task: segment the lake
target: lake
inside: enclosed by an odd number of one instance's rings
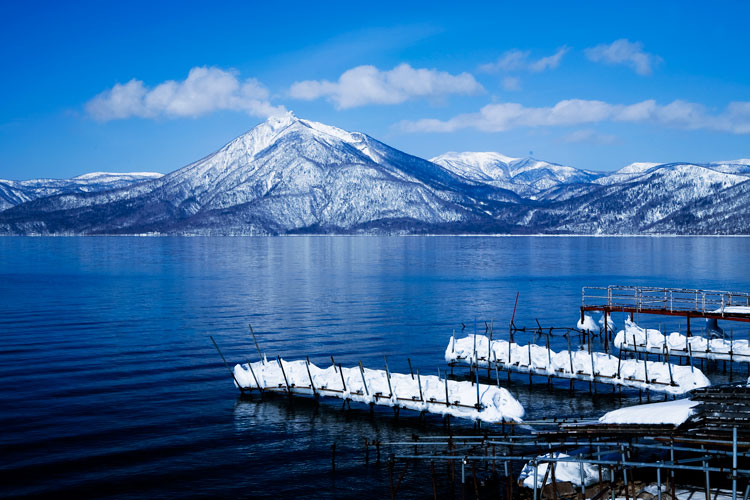
[[[0,429],[0,497],[150,498],[260,497],[387,498],[387,467],[364,464],[362,439],[410,440],[412,433],[443,433],[440,419],[421,420],[404,411],[397,422],[386,408],[371,415],[365,406],[343,411],[340,401],[321,402],[279,397],[241,399],[208,336],[213,335],[231,364],[258,358],[248,327],[252,323],[262,350],[270,357],[303,358],[325,366],[332,354],[341,364],[382,368],[385,355],[392,371],[408,373],[407,357],[424,374],[436,374],[452,331],[484,329],[484,321],[494,320],[495,336],[506,337],[517,291],[516,325],[576,326],[583,286],[642,285],[750,291],[750,238],[665,237],[360,237],[192,238],[84,237],[70,238],[0,238]],[[619,398],[582,392],[573,399],[562,389],[530,388],[522,376],[510,387],[531,418],[552,414],[598,416],[622,403]],[[407,475],[400,498],[432,498],[431,481]],[[331,472],[331,444],[337,443],[336,472]],[[638,402],[637,392],[623,402]],[[746,326],[734,334],[747,336]],[[664,326],[677,329],[678,320]]]

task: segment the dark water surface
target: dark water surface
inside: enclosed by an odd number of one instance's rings
[[[451,332],[463,321],[471,331],[474,318],[495,320],[495,332],[506,330],[516,292],[521,292],[515,324],[575,326],[583,285],[633,284],[737,290],[750,290],[750,238],[417,237],[181,238],[0,238],[0,496],[128,498],[221,497],[388,498],[387,468],[363,465],[362,438],[409,439],[412,433],[442,433],[439,420],[424,422],[405,414],[395,423],[390,411],[378,410],[373,418],[365,407],[344,411],[336,400],[316,406],[311,401],[280,398],[241,400],[207,335],[214,335],[231,363],[257,358],[246,324],[254,325],[263,350],[270,356],[305,357],[324,366],[334,354],[337,362],[381,368],[385,354],[393,371],[407,372],[407,355],[422,373],[436,374]],[[621,403],[610,396],[582,393],[572,399],[565,390],[529,389],[521,380],[511,388],[532,418],[552,414],[597,416]],[[432,498],[431,482],[407,476],[400,498]],[[331,474],[331,444],[337,442],[337,471]]]

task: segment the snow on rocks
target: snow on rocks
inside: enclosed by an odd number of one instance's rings
[[[746,340],[705,339],[705,337],[695,336],[688,337],[676,332],[665,335],[655,329],[642,328],[629,319],[625,319],[625,330],[620,330],[615,337],[614,344],[618,349],[642,352],[648,351],[663,354],[665,345],[669,352],[675,351],[682,356],[690,354],[694,357],[721,360],[728,360],[750,362],[750,343]]]
[[[556,464],[554,469],[556,482],[569,482],[577,486],[587,486],[595,483],[599,481],[599,470],[595,465],[588,463],[584,463],[582,470],[579,462],[567,461],[563,460],[571,456],[564,453],[556,452],[550,454],[546,454],[537,458],[537,487],[541,489],[544,485],[544,480],[551,462],[543,462],[545,459],[554,458]],[[529,462],[523,468],[519,476],[519,482],[524,486],[528,488],[534,488],[534,467],[533,463]],[[547,479],[547,484],[551,484],[550,474]]]
[[[558,352],[536,344],[521,345],[502,340],[490,340],[485,335],[470,335],[461,339],[451,338],[445,353],[446,362],[457,362],[480,367],[496,366],[505,370],[571,379],[590,380],[597,382],[672,394],[682,394],[697,388],[709,386],[710,382],[699,369],[688,366],[670,365],[662,362],[631,359],[622,359],[602,352],[572,351],[565,350]]]
[[[680,399],[672,401],[637,405],[626,407],[611,411],[600,417],[599,422],[605,424],[670,424],[675,426],[679,426],[695,413],[695,407],[699,405],[700,401],[693,401],[689,399]]]
[[[294,394],[330,396],[360,402],[402,408],[487,422],[521,421],[524,411],[522,405],[504,388],[465,381],[455,381],[433,376],[408,375],[357,367],[352,368],[331,366],[324,369],[303,360],[294,361],[274,360],[235,365],[233,372],[237,384],[244,389],[261,389],[283,392],[289,391]],[[479,397],[480,408],[476,408]]]

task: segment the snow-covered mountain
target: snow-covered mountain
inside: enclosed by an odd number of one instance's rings
[[[534,198],[541,192],[561,184],[589,183],[605,174],[575,168],[530,158],[513,158],[494,152],[465,152],[461,153],[449,152],[431,159],[431,161],[438,164],[462,177],[513,191],[522,196]]]
[[[160,178],[120,189],[97,193],[59,195],[29,202],[0,214],[0,233],[136,233],[151,232],[174,233],[269,234],[297,232],[418,231],[423,228],[438,232],[444,227],[481,226],[500,227],[493,215],[500,205],[521,201],[514,193],[466,179],[423,159],[401,152],[365,135],[297,118],[292,113],[271,118],[209,156]]]
[[[519,233],[629,234],[659,233],[710,234],[750,234],[750,160],[739,160],[708,163],[635,163],[607,175],[529,158],[510,158],[497,153],[447,153],[429,161],[399,151],[364,134],[298,118],[290,113],[267,120],[203,159],[168,174],[89,174],[69,180],[0,181],[0,196],[10,208],[0,211],[0,234],[283,234],[306,233]]]
[[[0,211],[37,198],[66,193],[80,193],[101,191],[129,186],[136,183],[161,177],[164,174],[151,172],[113,173],[103,172],[95,172],[78,176],[71,179],[37,179],[18,181],[0,179]]]
[[[643,173],[625,181],[590,185],[584,187],[576,186],[560,187],[554,200],[548,197],[543,205],[525,207],[514,222],[534,227],[543,232],[557,232],[583,234],[693,233],[691,228],[700,217],[698,213],[684,213],[685,207],[705,204],[720,205],[731,196],[732,189],[741,185],[750,185],[750,177],[720,172],[708,166],[678,163],[645,168]],[[750,234],[750,220],[745,219],[735,226],[721,230],[703,224],[705,235],[726,232],[730,234]],[[676,214],[683,214],[676,220]]]

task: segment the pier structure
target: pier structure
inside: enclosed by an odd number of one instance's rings
[[[499,386],[499,371],[507,372],[509,377],[512,372],[526,374],[530,377],[535,376],[570,380],[572,390],[574,381],[590,382],[595,390],[596,383],[642,390],[676,396],[684,394],[692,390],[710,385],[709,379],[695,366],[683,366],[645,359],[624,359],[622,350],[618,356],[594,351],[589,341],[589,350],[574,350],[569,346],[568,350],[556,352],[551,349],[548,337],[544,346],[531,343],[523,345],[503,340],[491,340],[488,336],[471,334],[459,340],[452,336],[446,349],[445,358],[451,368],[465,366],[478,373],[480,369],[486,368],[489,375],[494,370],[496,380]]]
[[[421,475],[413,474],[412,480],[427,480],[431,475],[434,497],[438,498],[437,490],[460,491],[463,499],[473,493],[475,497],[514,499],[555,500],[570,498],[600,500],[616,499],[693,500],[747,500],[750,495],[750,388],[744,385],[712,387],[696,390],[691,399],[628,407],[613,411],[598,419],[553,419],[525,420],[522,426],[505,426],[503,432],[468,435],[414,436],[412,440],[378,443],[392,453],[389,467],[393,470],[403,467],[397,484],[390,483],[391,498],[395,499],[406,469],[428,463],[430,468]]]
[[[609,314],[615,312],[629,313],[632,321],[634,313],[643,314],[685,317],[687,325],[687,336],[692,335],[690,318],[700,318],[746,322],[750,322],[750,293],[694,289],[610,285],[606,287],[583,287],[580,312],[582,322],[587,311],[599,311],[603,313],[605,325],[604,330],[608,331],[607,324]]]

